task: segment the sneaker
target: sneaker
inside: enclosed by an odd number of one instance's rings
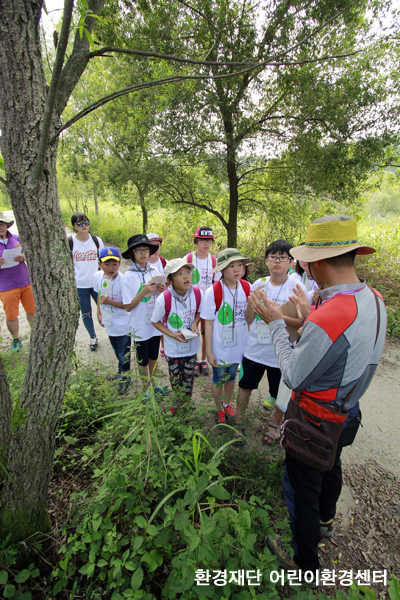
[[[334,524],[333,526],[334,519],[331,519],[326,522],[324,522],[320,521],[320,532],[321,536],[326,538],[330,538],[333,536],[334,532]]]
[[[159,386],[154,386],[154,392],[162,396],[168,395],[170,392],[169,388],[166,386],[163,387]]]
[[[18,352],[21,348],[22,345],[21,342],[20,338],[14,338],[11,345],[11,350],[14,351]]]
[[[231,402],[229,405],[223,405],[224,410],[226,414],[228,417],[228,421],[230,421],[234,424],[236,420],[236,414],[233,409],[232,404]]]
[[[228,428],[226,427],[227,423],[227,419],[226,418],[227,414],[224,409],[223,409],[219,411],[215,411],[215,422],[217,426],[217,427],[220,431],[224,431]]]
[[[98,347],[98,341],[97,337],[91,337],[90,339],[90,343],[89,343],[91,351],[96,351]]]
[[[273,408],[275,404],[276,400],[276,398],[274,398],[270,395],[264,402],[263,405],[266,410],[269,410]]]
[[[131,378],[127,376],[120,376],[120,381],[118,385],[118,392],[120,395],[125,394],[128,390],[132,382]]]
[[[291,570],[299,568],[296,564],[291,558],[287,550],[280,537],[281,536],[277,536],[275,540],[271,535],[267,535],[264,539],[264,543],[271,553],[276,559],[280,566],[284,569],[289,569]]]
[[[181,409],[182,403],[178,401],[174,405],[170,407],[170,411],[174,416],[180,407]]]

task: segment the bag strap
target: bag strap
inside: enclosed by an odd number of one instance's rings
[[[165,314],[163,319],[163,323],[166,327],[171,307],[171,298],[172,300],[171,294],[168,290],[164,290],[163,292],[165,307]]]
[[[201,300],[201,293],[200,288],[196,285],[193,286],[193,291],[195,295],[196,301],[196,314],[198,311],[200,306]]]
[[[194,253],[190,252],[187,255],[187,261],[189,264],[193,264],[192,261],[192,254]]]
[[[166,259],[165,258],[160,256],[160,259],[163,267],[165,270],[165,267],[167,263]]]
[[[251,287],[249,282],[241,279],[240,282],[242,286],[243,291],[245,292],[246,298],[248,300],[251,290]]]
[[[73,251],[73,236],[69,236],[68,239],[69,247],[72,255]]]
[[[222,284],[220,280],[219,280],[212,284],[214,295],[214,300],[216,308],[215,312],[217,313],[221,307],[223,295],[222,286]]]

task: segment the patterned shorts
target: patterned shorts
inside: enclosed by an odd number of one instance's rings
[[[197,355],[195,355],[188,357],[167,357],[171,387],[174,389],[180,388],[185,394],[191,396],[194,382],[194,371]]]

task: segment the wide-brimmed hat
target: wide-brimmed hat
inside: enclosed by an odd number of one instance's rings
[[[341,255],[357,248],[357,254],[363,255],[375,253],[375,249],[359,243],[357,228],[357,224],[354,218],[348,216],[338,215],[331,215],[326,217],[322,217],[311,222],[308,227],[306,238],[304,245],[298,246],[291,249],[290,253],[295,259],[307,262],[312,262]]]
[[[159,234],[153,233],[148,233],[147,236],[148,240],[151,241],[156,241],[160,242],[160,245],[163,241],[163,238],[158,235]]]
[[[128,246],[127,250],[122,253],[122,257],[129,259],[131,250],[138,246],[145,246],[149,247],[150,255],[154,254],[158,250],[158,246],[150,243],[146,235],[144,234],[137,234],[130,237],[127,244]]]
[[[245,266],[246,266],[251,262],[251,258],[246,258],[242,256],[238,249],[234,248],[226,248],[220,252],[217,256],[217,262],[216,266],[213,270],[214,273],[222,270],[228,266],[231,262],[238,261],[242,261]]]
[[[177,272],[178,271],[183,267],[185,266],[191,269],[195,269],[195,265],[191,263],[188,263],[185,258],[179,258],[175,259],[169,260],[164,270],[166,276],[170,275]]]
[[[2,222],[6,223],[8,229],[10,227],[14,224],[14,220],[10,219],[9,219],[5,216],[4,212],[0,212],[0,222]]]

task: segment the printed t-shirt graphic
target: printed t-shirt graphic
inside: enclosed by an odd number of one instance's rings
[[[213,320],[212,351],[219,364],[224,364],[240,363],[242,359],[246,343],[247,327],[244,316],[247,305],[247,300],[246,295],[240,283],[237,289],[237,302],[235,299],[235,290],[231,290],[222,283],[223,293],[223,299],[219,310],[216,314],[216,307],[214,294],[214,290],[212,287],[207,290],[204,296],[201,313],[201,318],[207,320]],[[223,343],[224,327],[233,325],[233,320],[235,325],[234,340],[237,344],[230,347],[223,347]]]
[[[268,327],[257,314],[248,332],[246,348],[244,352],[244,356],[249,359],[260,364],[267,366],[279,368],[273,347]],[[269,283],[270,277],[263,277],[254,282],[251,287],[251,292],[259,288],[263,287],[268,299],[274,301],[280,306],[286,303],[291,295],[293,295],[293,289],[299,281],[294,275],[290,275],[285,283],[279,286],[274,286]],[[301,282],[300,284],[304,292],[308,293],[305,287]]]
[[[124,308],[120,309],[109,305],[100,305],[103,324],[108,335],[112,337],[123,336],[129,334],[129,329],[130,315]],[[117,302],[123,302],[122,284],[124,275],[119,272],[116,276],[110,283],[106,291],[104,287],[104,271],[99,271],[95,274],[94,281],[94,291],[99,293],[100,295],[107,291],[107,294],[110,299]]]
[[[191,329],[192,324],[195,318],[196,310],[196,298],[193,290],[185,302],[186,308],[179,302],[175,298],[171,297],[171,308],[166,327],[172,332],[176,332],[183,328]],[[192,356],[200,350],[201,343],[200,336],[185,343],[180,343],[176,340],[164,334],[164,348],[166,356],[173,358],[175,357]],[[151,322],[155,323],[159,321],[163,322],[165,314],[165,302],[163,293],[157,299]],[[203,303],[203,297],[198,310],[201,310]]]
[[[77,288],[83,288],[85,289],[94,287],[94,277],[98,270],[98,261],[97,248],[94,242],[90,235],[86,242],[82,242],[77,239],[76,236],[72,236],[73,246],[72,252],[75,276],[76,284]],[[98,236],[99,246],[99,250],[105,247],[102,241]]]
[[[130,311],[130,318],[129,331],[135,341],[147,340],[155,336],[161,336],[160,332],[154,328],[151,322],[152,313],[154,309],[156,296],[151,296],[147,298],[142,298],[136,307]],[[125,272],[123,280],[123,304],[130,304],[139,292],[153,277],[163,275],[152,267],[144,273],[136,271],[130,269]]]
[[[203,293],[212,285],[213,281],[221,280],[221,272],[213,273],[213,267],[212,263],[211,254],[208,254],[207,258],[203,259],[199,259],[193,252],[191,255],[191,263],[195,265],[195,267],[192,272],[193,274],[193,279],[192,284],[197,285]],[[190,255],[186,255],[184,258],[189,262]]]

